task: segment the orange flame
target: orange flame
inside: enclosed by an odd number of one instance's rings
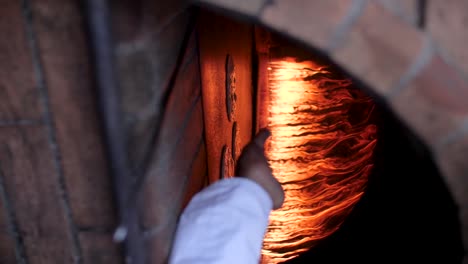
[[[350,80],[337,77],[326,68],[309,61],[296,62],[293,58],[271,61],[268,70],[270,96],[268,121],[272,136],[266,147],[266,152],[275,177],[281,182],[286,194],[285,202],[282,208],[273,212],[270,218],[270,224],[264,240],[262,263],[277,263],[294,258],[337,230],[364,192],[369,174],[373,166],[371,158],[376,144],[376,125],[370,123],[370,117],[374,107],[372,100],[356,89],[352,89]]]

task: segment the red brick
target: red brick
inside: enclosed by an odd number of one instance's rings
[[[173,236],[175,235],[176,225],[177,227],[177,221],[173,221],[166,226],[166,230],[160,233],[156,236],[150,237],[147,242],[147,246],[146,250],[148,253],[148,262],[152,264],[164,264],[168,263],[169,258],[172,245]]]
[[[443,61],[439,56],[435,56],[427,66],[414,81],[417,85],[419,90],[426,95],[435,107],[441,108],[450,113],[461,115],[468,115],[468,104],[466,99],[468,98],[468,83],[460,73],[454,68]]]
[[[426,19],[427,29],[433,38],[437,43],[451,58],[455,62],[464,70],[465,74],[468,74],[468,50],[466,47],[466,43],[468,43],[468,31],[466,30],[468,26],[468,1],[462,0],[450,0],[446,1],[428,0],[427,16]]]
[[[109,2],[112,16],[112,26],[115,40],[118,43],[134,42],[140,36],[142,24],[142,15],[144,11],[142,3],[144,1],[124,0],[119,1],[113,1]]]
[[[192,171],[187,183],[187,189],[185,195],[184,202],[181,204],[183,209],[190,201],[193,196],[205,187],[208,181],[207,168],[207,164],[206,149],[204,139],[201,144],[195,159],[192,165]]]
[[[10,219],[8,219],[8,214],[7,209],[2,196],[0,196],[0,263],[8,264],[12,264],[16,263],[15,248],[15,241],[13,237],[9,223]],[[3,177],[2,173],[0,169],[0,178],[4,178]]]
[[[391,99],[390,103],[403,120],[408,124],[431,146],[436,146],[447,135],[454,131],[459,125],[461,121],[468,117],[468,105],[465,98],[468,98],[468,84],[451,66],[446,64],[439,56],[434,56],[428,65],[409,83],[408,87],[395,97]]]
[[[377,0],[393,14],[401,18],[406,22],[416,26],[419,19],[418,0]]]
[[[176,126],[176,130],[181,128],[185,114],[201,94],[200,83],[200,73],[196,48],[196,40],[194,32],[190,39],[178,72],[179,77],[177,77],[165,110],[171,116],[164,121],[166,125]],[[156,109],[161,106],[162,93],[157,97],[158,101],[154,101],[150,111],[141,105],[143,98],[138,99],[134,96],[127,95],[125,100],[135,104],[133,110],[127,111],[135,113],[139,117],[139,121],[135,123],[131,129],[130,139],[131,157],[137,162],[143,160],[148,151],[148,147],[153,147],[149,145],[154,134],[155,117],[158,116]],[[164,138],[171,137],[174,131],[170,130],[162,130],[161,137]],[[160,146],[161,149],[165,149],[167,145],[175,143],[169,140],[161,142],[165,146]],[[141,56],[146,55],[143,52]],[[136,105],[140,102],[139,106]],[[149,99],[154,100],[154,98]]]
[[[354,1],[346,0],[317,0],[313,1],[305,0],[290,0],[288,1],[274,1],[266,7],[260,17],[261,22],[270,27],[287,35],[316,48],[322,49],[326,49],[334,35],[337,28],[344,20],[350,9]]]
[[[118,43],[125,43],[129,44],[135,41],[138,41],[152,35],[156,32],[163,30],[163,28],[171,24],[172,20],[182,13],[182,11],[189,5],[187,0],[162,1],[140,0],[135,1],[131,0],[122,0],[120,1],[114,1],[110,2],[113,15],[113,27]]]
[[[199,70],[197,57],[189,63],[188,67],[180,72],[180,77],[178,77],[173,89],[165,110],[165,115],[160,135],[161,143],[157,146],[159,147],[158,154],[162,155],[169,149],[173,147],[179,134],[183,133],[184,127],[187,123],[187,118],[192,113],[195,103],[201,103],[201,94]],[[203,127],[203,119],[200,123],[200,127]]]
[[[141,195],[140,203],[141,225],[147,230],[147,234],[150,238],[147,244],[150,263],[165,263],[169,253],[173,235],[186,193],[188,183],[193,174],[194,166],[201,166],[196,163],[203,137],[203,115],[201,99],[200,72],[196,50],[196,42],[195,35],[192,35],[186,50],[166,107],[157,145],[157,149],[152,150],[153,157]]]
[[[81,232],[79,235],[79,239],[82,246],[83,252],[83,264],[106,264],[110,263],[114,264],[124,263],[119,246],[113,242],[112,238],[112,234],[92,232]]]
[[[120,76],[120,85],[122,88],[122,94],[123,108],[124,112],[133,114],[135,115],[150,104],[151,101],[155,92],[153,87],[154,71],[152,63],[152,59],[148,51],[136,51],[124,56],[124,55],[118,57],[118,71]],[[168,67],[167,71],[169,76],[169,71],[174,67]],[[169,66],[174,66],[176,58],[174,57],[174,62]],[[165,86],[162,86],[158,89],[165,90]]]
[[[155,132],[155,124],[158,120],[161,106],[164,95],[168,91],[171,79],[175,71],[188,26],[190,13],[186,11],[177,15],[163,29],[158,29],[156,25],[145,29],[143,36],[132,42],[121,42],[116,49],[118,71],[122,93],[122,103],[125,119],[131,121],[127,123],[127,131],[129,131],[130,145],[130,156],[135,164],[140,164],[148,148],[152,143],[152,139]],[[195,55],[195,41],[193,41],[192,50]],[[163,2],[153,1],[155,5]]]
[[[468,133],[465,136],[460,138],[460,139],[450,143],[441,148],[436,149],[435,155],[436,161],[441,171],[445,181],[448,185],[452,194],[456,201],[459,207],[460,218],[460,222],[462,225],[462,235],[465,248],[465,252],[468,248],[468,165],[466,157],[468,152]]]
[[[147,235],[150,237],[147,252],[149,253],[150,263],[165,263],[169,254],[179,215],[181,211],[184,198],[186,194],[187,186],[192,170],[192,166],[203,137],[203,118],[201,104],[200,102],[193,111],[188,125],[184,131],[176,132],[181,139],[178,144],[174,143],[171,149],[166,149],[165,156],[156,156],[151,169],[148,174],[142,194],[142,225],[147,228]]]
[[[252,16],[253,17],[257,16],[268,1],[266,0],[200,0],[196,1],[202,4],[219,8],[225,9],[229,11],[244,15]]]
[[[149,170],[142,194],[143,199],[142,214],[142,226],[146,228],[154,228],[161,229],[161,232],[166,232],[164,227],[172,221],[176,221],[182,205],[185,194],[185,188],[189,179],[192,168],[193,161],[196,157],[200,143],[203,137],[203,116],[201,103],[199,100],[194,109],[186,113],[184,117],[190,117],[187,121],[186,127],[177,130],[173,129],[169,126],[163,126],[162,129],[172,131],[171,137],[162,137],[162,140],[172,143],[168,146],[164,147],[162,145],[156,150],[156,154]]]
[[[404,73],[406,73],[413,62],[418,56],[422,47],[423,39],[422,35],[419,31],[408,24],[401,21],[398,17],[394,16],[376,2],[370,1],[367,5],[362,15],[343,41],[343,45],[331,54],[333,59],[353,75],[363,81],[379,93],[384,96],[397,85]]]
[[[91,73],[91,61],[84,27],[85,23],[81,14],[78,1],[70,0],[47,0],[43,1],[32,1],[33,24],[37,37],[39,51],[43,65],[45,78],[50,98],[51,109],[54,119],[59,147],[61,155],[65,181],[75,222],[79,227],[115,227],[115,214],[113,206],[111,179],[107,169],[107,165],[101,133],[95,96],[96,94]]]
[[[466,156],[468,152],[468,135],[454,142],[451,142],[446,146],[436,149],[435,153],[436,161],[442,172],[445,180],[451,189],[452,193],[458,204],[466,210],[468,210],[468,164],[466,161]]]
[[[0,230],[0,263],[5,264],[13,264],[17,263],[15,255],[14,240],[13,240],[8,232],[3,230]]]
[[[29,263],[48,263],[52,260],[57,263],[72,263],[72,251],[71,232],[68,227],[66,217],[59,193],[60,188],[57,181],[57,175],[53,165],[53,156],[44,127],[30,127],[26,128],[0,128],[0,169],[3,174],[6,190],[11,200],[12,208],[16,215],[19,231],[22,237]]]
[[[130,52],[126,51],[121,51],[126,49],[117,48],[117,56],[118,70],[121,84],[123,103],[123,110],[129,115],[133,115],[142,118],[148,118],[157,114],[155,104],[159,104],[162,98],[163,94],[167,91],[170,80],[176,68],[177,62],[188,26],[188,13],[184,13],[186,16],[181,16],[168,26],[159,35],[149,34],[148,38],[139,46]],[[191,48],[194,49],[194,43]]]
[[[142,0],[143,16],[143,25],[144,29],[148,32],[153,32],[157,29],[161,29],[161,25],[168,25],[176,18],[177,14],[182,15],[183,13],[182,11],[187,8],[189,4],[189,0],[161,1]]]
[[[41,118],[41,110],[39,106],[39,100],[37,86],[34,79],[34,74],[25,25],[21,9],[21,2],[13,0],[6,0],[2,2],[0,10],[0,31],[2,35],[0,41],[0,120],[31,119],[37,119]]]

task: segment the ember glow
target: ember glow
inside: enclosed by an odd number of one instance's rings
[[[269,69],[269,89],[270,94],[268,123],[273,135],[266,147],[267,155],[275,177],[281,182],[286,193],[286,199],[282,208],[273,212],[270,218],[270,224],[264,240],[262,263],[278,263],[295,257],[317,244],[321,240],[337,230],[364,192],[370,172],[373,166],[372,161],[373,152],[376,144],[376,125],[371,123],[370,119],[374,106],[373,101],[357,89],[353,88],[350,80],[338,77],[327,68],[310,61],[297,62],[294,58],[270,61]]]

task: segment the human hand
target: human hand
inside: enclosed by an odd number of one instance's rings
[[[284,201],[284,192],[281,185],[273,175],[264,153],[264,146],[266,141],[271,135],[270,131],[266,129],[262,129],[248,145],[243,150],[237,164],[237,174],[241,177],[245,177],[256,182],[258,184],[269,194],[273,202],[273,209],[277,209],[281,207]]]

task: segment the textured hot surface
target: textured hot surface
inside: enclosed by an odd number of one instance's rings
[[[265,237],[263,251],[263,263],[276,263],[293,258],[312,247],[322,239],[336,231],[364,192],[370,172],[373,166],[372,157],[376,142],[377,126],[369,121],[374,107],[373,101],[359,90],[351,87],[351,81],[333,73],[327,68],[310,61],[298,62],[291,57],[281,60],[272,60],[268,67],[270,100],[268,121],[272,136],[267,145],[266,150],[274,175],[281,182],[286,193],[286,199],[282,208],[273,212],[270,218],[271,222]]]

